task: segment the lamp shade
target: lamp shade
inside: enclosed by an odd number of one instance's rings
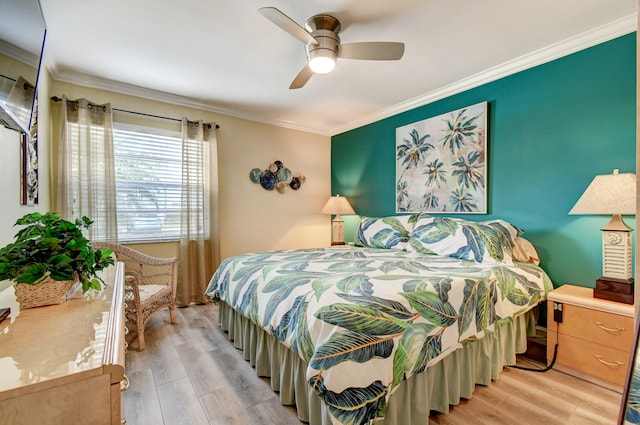
[[[347,200],[347,199],[337,194],[336,196],[331,196],[323,208],[321,213],[335,215],[335,217],[332,221],[332,245],[344,245],[344,222],[341,217],[341,214],[355,214],[354,210]]]
[[[570,214],[609,215],[635,215],[636,209],[636,178],[635,174],[629,173],[620,174],[616,168],[612,174],[600,175],[596,176],[576,203],[569,213]]]
[[[336,196],[331,196],[327,202],[322,209],[322,213],[325,214],[339,215],[344,214],[355,214],[355,211],[349,203],[347,199],[337,194]]]
[[[614,169],[612,174],[596,176],[568,214],[611,215],[612,219],[608,224],[600,229],[602,233],[602,263],[603,273],[601,278],[596,281],[596,286],[594,290],[594,297],[629,303],[633,303],[632,252],[631,228],[625,224],[622,215],[635,215],[636,205],[636,174],[628,173],[620,174],[618,170]]]

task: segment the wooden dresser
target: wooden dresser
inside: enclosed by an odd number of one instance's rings
[[[551,362],[556,342],[558,342],[558,352],[555,368],[587,380],[616,390],[621,391],[626,379],[634,337],[634,309],[633,305],[593,298],[593,289],[570,285],[563,285],[548,294],[548,306],[547,361]],[[560,320],[560,314],[562,322],[558,323],[556,319]]]
[[[69,424],[113,425],[121,423],[120,384],[124,377],[125,351],[125,336],[123,281],[124,268],[121,262],[101,272],[101,277],[109,286],[102,292],[89,291],[86,295],[80,291],[64,304],[20,310],[13,294],[13,286],[0,292],[0,307],[10,306],[12,310],[11,318],[0,323],[0,423],[17,425],[36,424],[58,425]]]

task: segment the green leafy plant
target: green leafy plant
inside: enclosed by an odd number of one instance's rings
[[[15,225],[25,226],[15,236],[15,241],[0,249],[0,280],[9,279],[16,283],[37,284],[49,277],[54,280],[61,281],[74,279],[76,273],[85,293],[89,289],[102,290],[104,282],[95,273],[114,263],[111,250],[105,249],[94,250],[90,242],[82,233],[82,229],[89,229],[93,222],[87,216],[72,222],[62,219],[57,213],[51,212],[43,214],[36,212],[24,216],[16,221]]]

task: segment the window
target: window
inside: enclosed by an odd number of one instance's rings
[[[150,242],[179,239],[180,223],[181,181],[181,132],[177,131],[136,126],[114,122],[114,156],[116,175],[118,234],[118,242]]]

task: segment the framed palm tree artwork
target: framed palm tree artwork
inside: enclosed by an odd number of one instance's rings
[[[487,213],[487,207],[487,102],[483,102],[441,115],[396,128],[396,212],[465,213]]]

